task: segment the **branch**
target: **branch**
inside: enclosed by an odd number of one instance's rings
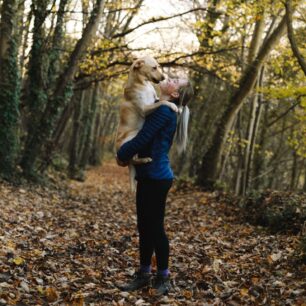
[[[179,60],[188,58],[191,59],[196,56],[201,56],[209,54],[215,54],[235,50],[238,48],[234,47],[232,48],[226,48],[213,51],[198,51],[191,53],[187,54],[183,54],[179,53],[176,57],[169,60],[165,59],[164,61],[158,61],[162,67],[182,67],[186,68],[203,73],[208,74],[223,81],[224,80],[217,76],[214,71],[208,70],[195,64],[189,63],[187,61],[183,63],[179,63]],[[130,52],[146,50],[146,48],[129,49],[127,45],[121,45],[123,46],[112,47],[108,49],[93,51],[90,55],[98,55],[103,52],[110,51],[114,51],[118,49],[123,51],[124,49]],[[123,60],[115,60],[108,63],[104,69],[106,70],[113,67],[118,66],[131,66],[132,62],[128,59]],[[87,74],[80,74],[75,80],[77,84],[81,83],[87,78],[91,76]],[[176,53],[168,54],[168,58],[173,57]],[[159,58],[157,56],[157,61]],[[101,77],[104,78],[104,76]]]
[[[122,32],[111,37],[114,38],[122,37],[128,34],[145,25],[158,22],[167,20],[179,17],[190,13],[196,11],[208,11],[208,9],[206,8],[195,8],[181,13],[166,17],[154,17],[134,27]]]
[[[143,2],[143,0],[139,0],[137,4],[135,6],[133,10],[133,12],[128,18],[124,25],[122,31],[123,29],[123,32],[127,31],[127,30],[135,15],[139,10],[139,9],[141,6]]]
[[[285,116],[298,105],[300,104],[300,98],[306,95],[301,95],[297,97],[297,101],[290,107],[284,112],[271,122],[267,124],[267,126],[268,128],[274,124],[278,121]]]
[[[128,73],[129,72],[129,68],[125,68],[125,69],[118,71],[110,75],[104,75],[97,77],[79,80],[74,87],[74,91],[83,90],[84,90],[91,86],[93,83],[100,82],[107,80],[111,80],[112,78],[116,78],[123,75]]]
[[[169,67],[177,63],[180,59],[191,58],[195,56],[201,56],[211,54],[216,54],[230,51],[239,49],[236,47],[232,47],[234,48],[225,48],[217,50],[211,51],[197,51],[192,53],[186,54],[181,55],[175,58],[170,61],[164,62],[165,63],[161,62],[160,63],[161,66]]]
[[[288,38],[290,42],[291,48],[295,57],[296,57],[298,62],[302,69],[306,77],[306,64],[305,60],[303,56],[300,52],[298,48],[298,46],[295,39],[294,34],[292,23],[292,5],[291,0],[287,0],[285,4],[286,10],[286,18],[288,34]]]
[[[128,11],[136,9],[133,7],[124,7],[122,8],[110,10],[107,10],[107,13],[114,13],[124,11]],[[65,10],[65,13],[78,14],[90,15],[92,13],[88,12],[81,11],[75,10]],[[51,12],[55,14],[58,12],[56,11]]]

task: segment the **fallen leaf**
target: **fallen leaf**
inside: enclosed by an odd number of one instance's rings
[[[248,295],[249,290],[247,288],[243,288],[239,290],[241,291],[240,292],[241,296],[248,296],[249,294]]]
[[[42,295],[46,294],[45,293],[45,291],[44,288],[41,286],[37,286],[37,291]]]
[[[26,292],[29,293],[30,291],[30,290],[27,283],[24,281],[23,280],[20,284],[21,288]]]
[[[16,265],[20,266],[18,265],[23,265],[25,262],[25,260],[21,257],[17,257],[13,259],[13,261]]]
[[[142,305],[142,304],[146,302],[142,299],[140,299],[136,301],[135,305],[138,306]]]
[[[213,263],[212,267],[213,265],[213,269],[216,273],[217,272],[220,270],[220,264],[222,264],[222,260],[220,259],[214,259]]]
[[[192,298],[193,294],[192,292],[188,290],[184,290],[183,294],[185,298],[190,299]]]
[[[275,253],[268,256],[268,262],[271,264],[277,261],[281,258],[282,254],[282,252],[277,252],[279,253]]]
[[[55,302],[58,298],[58,294],[56,290],[52,287],[47,287],[45,292],[47,300],[50,302]]]

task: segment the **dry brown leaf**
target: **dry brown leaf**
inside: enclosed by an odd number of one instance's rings
[[[80,295],[76,296],[78,297],[73,298],[71,302],[71,306],[84,306],[84,297]]]
[[[45,291],[45,293],[46,297],[49,302],[55,302],[58,298],[59,297],[57,292],[55,288],[51,287],[47,287]]]
[[[240,292],[241,296],[248,296],[249,294],[249,290],[247,288],[244,288],[240,289]]]
[[[190,299],[191,299],[193,295],[192,291],[186,290],[184,290],[183,294],[185,298]]]

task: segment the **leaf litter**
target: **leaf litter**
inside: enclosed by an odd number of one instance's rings
[[[170,266],[172,290],[168,296],[160,297],[154,296],[154,291],[147,288],[136,292],[130,293],[120,291],[117,285],[130,279],[138,265],[138,241],[134,197],[129,191],[127,170],[107,162],[103,167],[94,168],[88,171],[86,183],[71,181],[61,182],[55,187],[30,186],[15,186],[2,182],[0,186],[0,305],[209,305],[306,305],[306,267],[295,260],[295,252],[298,242],[298,237],[294,235],[277,234],[272,235],[259,226],[254,226],[244,223],[240,217],[239,208],[226,198],[215,193],[205,193],[192,186],[181,187],[175,184],[168,198],[166,218],[166,229],[170,242]],[[156,261],[153,257],[153,272],[156,272]]]

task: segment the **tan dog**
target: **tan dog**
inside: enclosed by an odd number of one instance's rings
[[[147,56],[134,61],[130,69],[127,83],[124,90],[124,95],[125,99],[120,107],[120,116],[116,139],[116,151],[126,142],[135,137],[144,124],[145,116],[149,114],[162,105],[167,105],[175,111],[177,112],[178,110],[177,106],[173,103],[166,101],[155,102],[159,99],[151,82],[158,83],[165,79],[156,60],[151,57]],[[133,164],[137,164],[150,162],[152,158],[142,158],[134,157],[129,164],[131,187],[133,191],[135,188],[135,169]]]

